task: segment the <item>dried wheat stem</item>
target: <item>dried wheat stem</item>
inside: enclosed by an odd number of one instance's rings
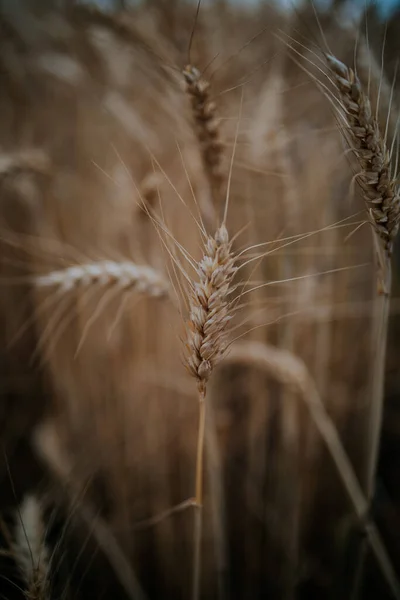
[[[384,286],[388,293],[378,295],[375,300],[374,309],[374,325],[372,355],[373,364],[371,394],[371,402],[368,427],[369,427],[368,438],[368,444],[366,449],[367,455],[367,461],[366,484],[367,494],[372,497],[374,490],[374,485],[378,461],[383,414],[385,383],[385,374],[387,343],[387,336],[390,308],[390,293],[392,282],[391,264],[388,263],[385,275],[385,279]]]
[[[209,488],[209,494],[213,525],[213,535],[215,543],[215,555],[217,576],[218,592],[218,598],[222,600],[227,597],[227,572],[228,566],[226,540],[226,527],[225,506],[224,485],[222,474],[222,462],[220,454],[216,424],[216,419],[213,408],[211,399],[207,407],[207,416],[205,426],[205,445],[207,468],[207,476]]]
[[[205,170],[210,182],[212,195],[215,207],[219,206],[222,199],[223,188],[222,188],[224,179],[221,166],[222,160],[223,146],[219,138],[219,121],[216,116],[216,105],[210,98],[210,83],[202,77],[200,71],[193,66],[188,65],[183,69],[183,74],[187,87],[187,92],[191,100],[192,109],[196,125],[196,133],[200,146]]]
[[[192,596],[192,600],[199,600],[200,595],[201,565],[201,551],[202,529],[202,525],[203,513],[202,506],[196,505],[195,509],[194,520],[194,544],[193,567]]]
[[[203,392],[200,392],[199,397],[199,418],[198,437],[197,452],[196,463],[198,467],[196,471],[196,481],[195,492],[196,504],[201,508],[203,496],[203,476],[202,478],[203,470],[204,442],[205,436],[205,424],[206,414],[205,397]]]
[[[148,266],[138,265],[130,261],[118,262],[105,261],[76,265],[35,277],[34,282],[35,286],[39,288],[53,287],[65,292],[97,284],[106,287],[117,286],[124,290],[128,290],[154,297],[160,297],[168,294],[169,286],[167,281],[156,271]]]
[[[367,441],[365,449],[366,461],[362,480],[370,503],[372,502],[375,489],[375,482],[380,444],[383,414],[385,383],[385,372],[387,341],[387,334],[390,308],[391,272],[391,265],[388,261],[385,275],[386,279],[384,287],[389,293],[377,295],[374,305],[374,324],[372,354],[373,367],[372,372],[371,395],[371,401],[367,418]],[[361,598],[361,590],[364,579],[367,549],[366,545],[363,540],[360,547],[360,552],[354,578],[354,584],[352,598]]]
[[[205,433],[206,410],[205,397],[205,387],[204,390],[199,392],[199,419],[197,447],[196,468],[195,501],[196,500],[194,519],[194,545],[193,568],[192,596],[192,600],[198,600],[200,595],[201,559],[202,520],[203,516],[203,472]]]
[[[400,599],[400,584],[379,532],[369,516],[369,503],[363,492],[347,454],[343,446],[337,431],[322,402],[314,382],[305,364],[297,357],[290,352],[278,349],[259,342],[240,342],[233,345],[225,358],[225,362],[263,369],[269,374],[283,383],[293,387],[299,392],[334,462],[355,512],[365,532],[370,545],[388,585],[396,599]]]
[[[45,541],[45,529],[43,523],[40,505],[34,496],[26,496],[19,508],[15,532],[14,555],[27,587],[25,594],[28,599],[33,600],[44,600],[49,597],[48,591],[49,575],[49,562],[48,552]]]
[[[362,189],[371,223],[377,235],[382,241],[388,257],[391,255],[393,243],[399,229],[400,217],[400,193],[395,174],[391,170],[391,157],[385,141],[380,131],[378,122],[372,111],[370,100],[363,90],[360,80],[353,70],[331,55],[326,55],[327,62],[332,72],[336,86],[345,109],[344,118],[347,126],[346,137],[360,164],[362,171],[358,179]]]
[[[199,596],[201,569],[201,543],[202,521],[203,487],[203,465],[206,411],[206,405],[205,401],[207,382],[215,366],[224,354],[226,332],[230,319],[228,297],[232,290],[231,286],[236,267],[227,229],[223,223],[218,229],[214,237],[209,236],[205,243],[205,254],[197,266],[199,281],[193,285],[189,293],[190,312],[187,325],[186,356],[186,362],[188,370],[197,381],[199,397],[199,422],[196,463],[196,502],[194,544],[194,560],[192,598],[197,600]]]

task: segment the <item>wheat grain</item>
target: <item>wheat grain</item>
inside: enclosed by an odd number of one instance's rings
[[[130,290],[134,292],[154,297],[162,297],[168,294],[169,286],[167,281],[156,271],[149,266],[139,265],[129,261],[117,262],[108,260],[72,266],[62,270],[53,271],[45,275],[36,276],[34,283],[37,288],[46,288],[51,287],[66,292],[76,289],[90,286],[96,284],[106,287],[117,286],[124,290]]]

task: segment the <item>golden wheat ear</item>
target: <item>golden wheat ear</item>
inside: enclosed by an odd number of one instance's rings
[[[389,257],[392,252],[394,240],[398,232],[400,220],[400,192],[397,180],[397,174],[393,172],[390,153],[387,147],[376,117],[373,113],[370,101],[362,86],[357,74],[334,56],[327,54],[325,58],[330,69],[344,109],[341,113],[346,127],[346,138],[361,167],[358,181],[362,189],[371,223],[377,235],[382,241]]]
[[[98,262],[71,266],[62,270],[53,271],[45,275],[37,276],[34,280],[35,286],[39,288],[54,288],[65,292],[97,284],[102,286],[119,288],[123,291],[129,291],[153,297],[160,297],[167,296],[169,292],[169,284],[160,274],[149,266],[141,265],[128,261],[118,262],[106,260]]]
[[[231,291],[231,283],[236,270],[234,256],[226,227],[222,225],[217,231],[214,237],[209,237],[205,244],[205,253],[198,265],[199,282],[195,283],[190,296],[190,312],[187,326],[186,359],[189,372],[196,378],[200,394],[205,395],[207,382],[215,366],[221,358],[225,349],[224,341],[227,333],[227,326],[232,317],[229,313],[228,298]]]
[[[376,235],[378,258],[380,264],[383,292],[389,293],[385,283],[388,259],[391,257],[394,241],[398,232],[400,223],[400,191],[397,175],[397,167],[392,160],[392,153],[387,146],[387,131],[383,135],[380,129],[377,116],[379,111],[379,106],[373,111],[368,93],[366,93],[356,72],[329,52],[322,52],[323,58],[313,53],[328,70],[328,74],[316,63],[309,59],[305,59],[327,78],[329,86],[322,82],[295,59],[293,60],[307,73],[312,77],[333,106],[342,134],[362,170],[356,175],[366,205],[368,218]],[[285,41],[294,54],[304,58],[294,46]]]

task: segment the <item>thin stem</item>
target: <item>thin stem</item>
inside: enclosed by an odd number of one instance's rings
[[[206,414],[205,399],[205,391],[199,391],[199,421],[198,438],[197,447],[196,470],[196,490],[195,492],[196,502],[201,508],[203,499],[203,464],[204,450],[205,428],[205,418]]]
[[[195,506],[194,525],[194,556],[193,573],[193,577],[192,600],[199,600],[200,592],[201,563],[201,548],[202,526],[202,506]]]
[[[374,494],[376,472],[378,459],[381,433],[384,398],[385,369],[386,359],[387,335],[390,305],[391,281],[391,267],[389,259],[387,262],[383,293],[379,294],[376,299],[375,308],[375,327],[376,327],[374,339],[374,363],[372,379],[372,393],[371,404],[368,419],[368,434],[366,486],[367,496],[370,502]]]
[[[385,273],[381,272],[378,264],[377,282],[378,286],[378,294],[375,300],[374,313],[374,321],[375,329],[373,339],[373,366],[371,388],[371,399],[370,406],[367,416],[366,458],[364,480],[366,495],[370,508],[374,498],[376,474],[379,455],[384,402],[385,382],[385,373],[388,325],[390,306],[391,284],[392,275],[390,259],[386,258],[384,266]],[[368,546],[364,539],[360,547],[355,573],[352,596],[352,600],[361,598],[363,584],[365,577],[365,569]]]
[[[201,561],[202,522],[203,502],[203,472],[204,452],[205,430],[206,409],[205,400],[205,389],[202,388],[199,392],[199,421],[197,447],[196,466],[196,479],[195,496],[196,502],[194,520],[194,550],[193,575],[192,600],[198,600],[200,593]]]
[[[225,505],[223,481],[222,467],[215,420],[215,412],[211,402],[209,402],[207,409],[206,423],[205,428],[205,444],[206,466],[210,502],[213,524],[215,550],[216,566],[218,582],[218,599],[221,600],[227,598],[227,558],[226,535]]]

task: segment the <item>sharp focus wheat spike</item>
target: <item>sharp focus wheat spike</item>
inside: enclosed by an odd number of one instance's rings
[[[123,262],[103,261],[101,262],[75,265],[62,270],[53,271],[45,275],[37,276],[34,281],[37,288],[56,288],[66,292],[96,284],[106,287],[116,286],[124,290],[128,290],[150,296],[159,297],[168,295],[169,286],[167,281],[156,271],[148,266],[139,265],[128,261]]]
[[[20,570],[27,588],[26,597],[30,600],[45,600],[48,596],[49,559],[45,539],[45,532],[40,505],[34,496],[26,496],[21,505],[18,512],[15,533],[15,546],[14,548],[15,558]]]
[[[209,237],[205,245],[205,253],[198,265],[199,281],[195,284],[190,297],[190,312],[186,348],[186,358],[189,371],[197,380],[200,394],[205,395],[206,385],[213,369],[222,356],[225,349],[224,340],[227,326],[231,318],[228,307],[228,296],[231,291],[231,283],[236,269],[226,226],[222,225],[217,231],[214,237]]]

